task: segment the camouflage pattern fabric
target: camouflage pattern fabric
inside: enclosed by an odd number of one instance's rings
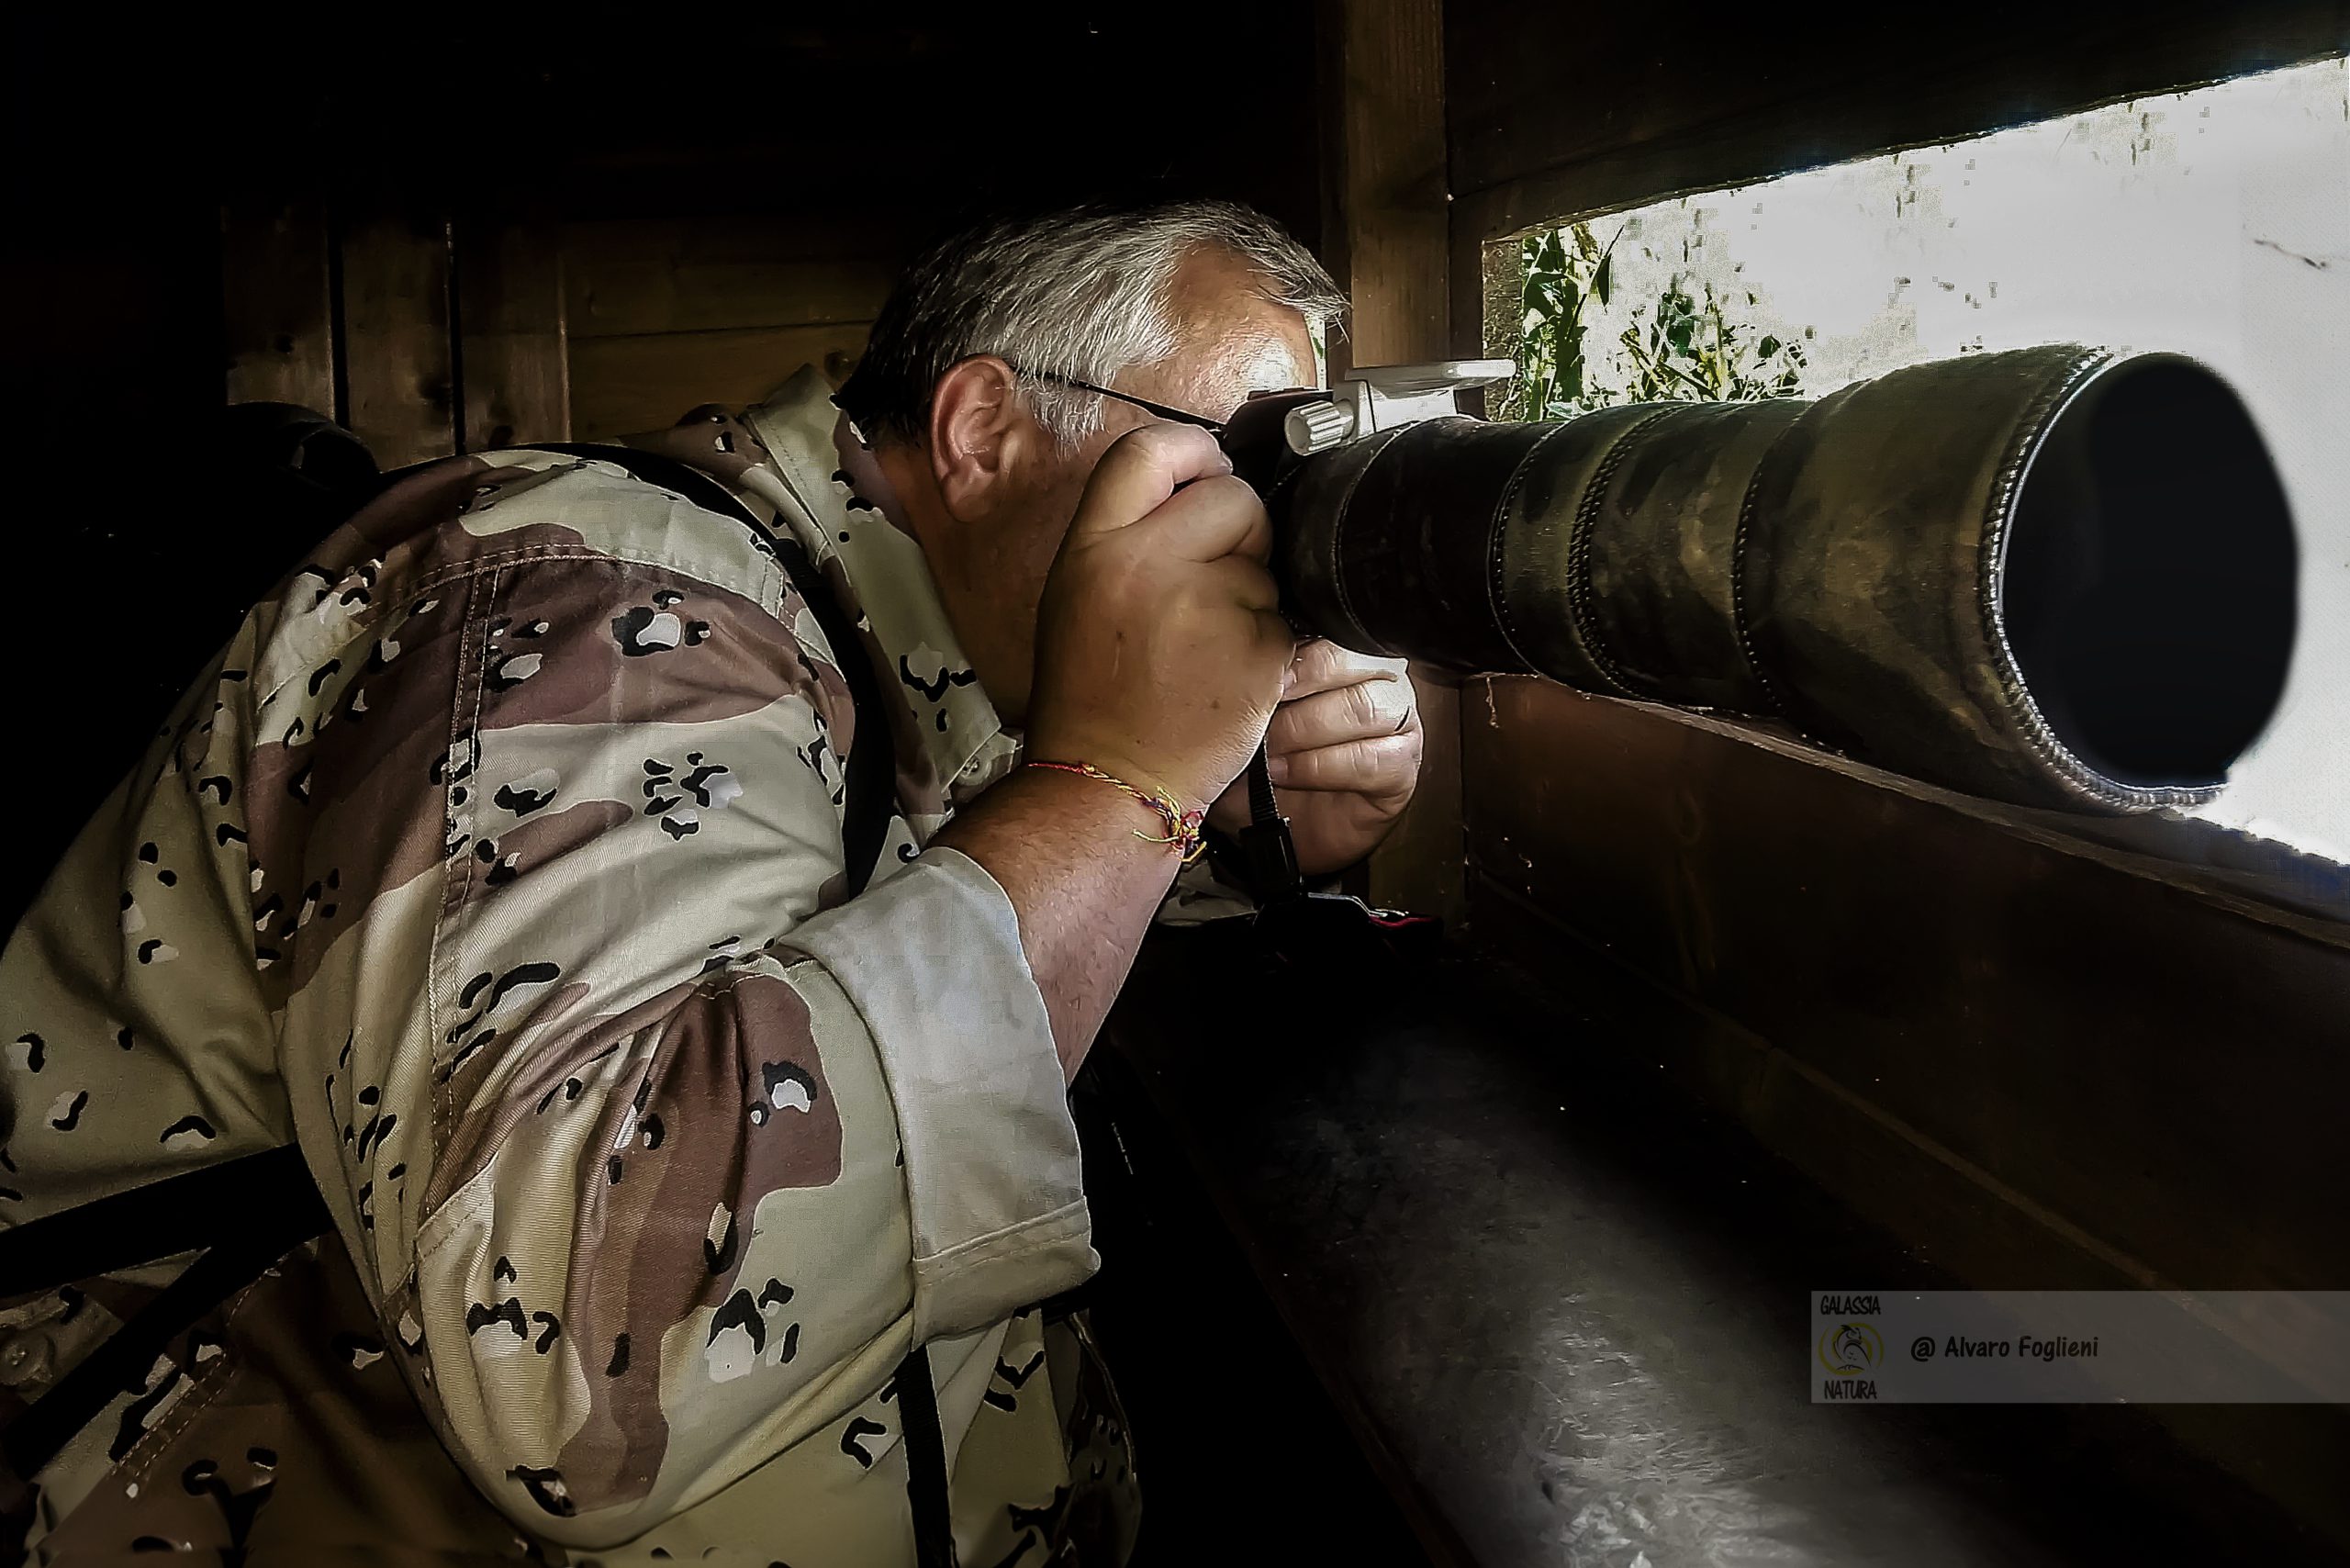
[[[0,1223],[16,1224],[196,1166],[297,1140],[337,1223],[185,1334],[37,1477],[31,1562],[93,1562],[166,1548],[224,1562],[693,1562],[853,1568],[912,1560],[892,1369],[916,1340],[931,1344],[966,1564],[1119,1562],[1136,1527],[1132,1451],[1116,1400],[1081,1334],[1029,1310],[1094,1269],[1073,1123],[1011,903],[979,867],[928,839],[1019,757],[956,643],[914,543],[859,495],[862,454],[811,369],[744,416],[703,410],[648,445],[707,470],[807,546],[858,623],[863,650],[831,649],[762,538],[600,462],[528,451],[450,459],[410,473],[320,545],[246,621],[67,856],[0,958]],[[0,1413],[35,1398],[185,1265],[183,1259],[0,1305]],[[871,888],[845,901],[840,831],[845,762],[866,722],[896,726],[900,805]],[[837,660],[863,655],[883,672],[886,714],[855,712]],[[1225,912],[1229,899],[1187,873],[1166,918]]]

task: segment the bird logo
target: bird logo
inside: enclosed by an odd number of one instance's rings
[[[1883,1360],[1883,1338],[1873,1324],[1863,1321],[1850,1321],[1831,1325],[1821,1334],[1817,1350],[1822,1365],[1833,1375],[1846,1377],[1861,1375],[1874,1370]]]

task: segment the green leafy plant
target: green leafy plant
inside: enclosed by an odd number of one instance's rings
[[[1563,229],[1539,230],[1524,240],[1521,335],[1516,353],[1517,367],[1508,414],[1518,419],[1556,418],[1591,407],[1591,368],[1584,353],[1584,311],[1595,297],[1604,309],[1611,297],[1613,239],[1602,248],[1587,223]]]
[[[1592,352],[1590,306],[1607,309],[1614,289],[1614,254],[1626,225],[1603,245],[1587,222],[1530,233],[1522,243],[1521,335],[1516,350],[1517,375],[1504,414],[1516,419],[1558,419],[1627,402],[1746,400],[1799,395],[1807,357],[1800,345],[1735,321],[1710,284],[1674,274],[1656,301],[1639,305],[1616,339],[1621,353],[1596,357]],[[1749,291],[1744,301],[1751,308],[1758,297]]]

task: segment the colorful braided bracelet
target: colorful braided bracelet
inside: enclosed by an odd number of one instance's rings
[[[1154,835],[1134,829],[1134,835],[1144,842],[1173,846],[1181,849],[1183,864],[1190,864],[1204,851],[1203,827],[1204,809],[1185,810],[1172,795],[1163,790],[1147,791],[1090,764],[1029,760],[1022,766],[1073,774],[1111,784],[1158,813],[1168,830],[1163,835]]]

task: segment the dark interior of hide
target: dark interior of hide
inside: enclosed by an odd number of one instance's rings
[[[2026,468],[2004,564],[1998,603],[2024,683],[2060,739],[2099,773],[2132,785],[2214,785],[2267,723],[2283,690],[2294,641],[2296,546],[2286,498],[2257,430],[2236,395],[2207,369],[2167,356],[2125,365],[2093,381],[2059,414]]]

